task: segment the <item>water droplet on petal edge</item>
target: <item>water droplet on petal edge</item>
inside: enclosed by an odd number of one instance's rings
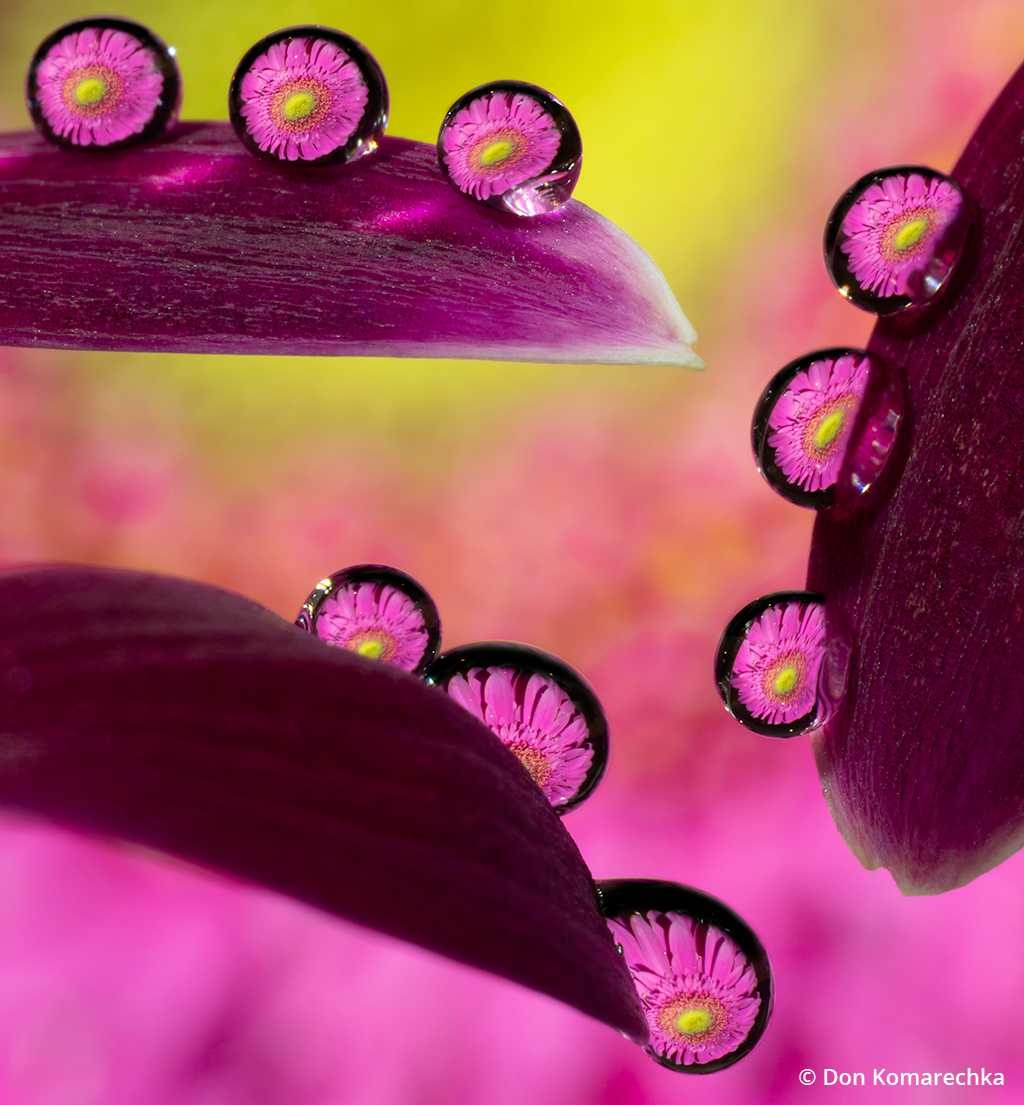
[[[769,383],[758,402],[752,425],[752,443],[756,462],[764,478],[781,496],[798,505],[819,509],[856,504],[876,482],[891,453],[904,412],[903,391],[899,381],[881,358],[861,350],[842,347],[809,353],[785,366]]]
[[[716,650],[715,679],[720,697],[730,714],[747,728],[762,735],[785,738],[800,735],[821,727],[833,714],[845,692],[852,647],[845,619],[835,605],[826,603],[823,595],[810,592],[791,591],[769,594],[745,606],[728,624]]]
[[[606,717],[595,694],[578,673],[558,659],[536,648],[507,642],[482,642],[443,652],[427,675],[430,680],[485,723],[518,758],[559,814],[576,807],[593,792],[605,772],[608,758],[608,733]]]
[[[92,18],[66,24],[45,38],[30,62],[26,90],[27,107],[36,127],[50,142],[71,148],[120,148],[146,142],[161,135],[177,118],[181,102],[181,75],[172,50],[146,27],[131,21],[114,18]]]
[[[741,1060],[756,1046],[765,1031],[772,1012],[774,993],[772,973],[767,953],[753,930],[727,905],[695,888],[663,880],[599,880],[597,887],[608,926],[628,966],[650,1027],[650,1040],[644,1050],[661,1065],[681,1073],[704,1074],[717,1072]]]
[[[348,649],[368,658],[391,664],[415,675],[423,676],[434,661],[441,643],[441,624],[436,605],[420,584],[405,573],[385,565],[365,564],[346,568],[322,580],[308,597],[295,623],[332,646]]]
[[[312,25],[286,28],[263,38],[245,53],[234,73],[229,92],[229,115],[236,133],[249,150],[264,159],[307,166],[329,166],[351,161],[376,149],[385,130],[389,111],[389,92],[383,72],[373,56],[354,38],[330,28]]]
[[[971,221],[970,205],[957,183],[942,173],[920,166],[901,166],[876,171],[861,178],[840,198],[829,217],[824,235],[824,255],[827,269],[838,290],[860,308],[883,316],[927,304],[944,289],[961,255]]]
[[[463,193],[492,206],[526,217],[552,212],[570,198],[579,176],[582,162],[582,141],[574,118],[560,101],[538,86],[516,81],[499,81],[481,86],[464,95],[449,109],[441,125],[437,144],[440,167],[453,186]]]

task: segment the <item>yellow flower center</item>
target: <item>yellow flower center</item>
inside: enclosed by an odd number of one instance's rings
[[[315,93],[308,89],[301,89],[293,92],[285,98],[281,108],[282,115],[288,122],[298,122],[306,119],[313,114],[317,107],[317,99]]]
[[[80,106],[93,106],[102,101],[107,94],[108,88],[106,82],[96,75],[83,78],[76,83],[73,90],[74,99]]]
[[[538,786],[543,786],[551,776],[551,765],[547,757],[536,749],[525,744],[512,743],[508,746],[528,771]]]
[[[479,154],[480,165],[489,166],[497,164],[507,159],[514,151],[514,143],[506,138],[501,138],[487,144]]]
[[[358,654],[372,659],[379,660],[382,656],[385,650],[385,646],[382,641],[374,639],[368,639],[362,641],[356,646],[355,650]]]
[[[928,229],[929,223],[927,218],[919,216],[910,219],[903,223],[898,229],[892,240],[893,247],[897,250],[903,252],[917,245]]]
[[[676,1029],[684,1035],[690,1036],[703,1034],[711,1027],[713,1019],[711,1012],[707,1009],[696,1007],[683,1010],[676,1018],[674,1024]]]
[[[788,665],[779,670],[775,676],[773,686],[777,695],[784,696],[792,693],[800,680],[800,674],[795,665]]]
[[[812,434],[812,440],[815,447],[821,451],[833,443],[843,428],[847,412],[841,407],[827,414],[817,425]]]

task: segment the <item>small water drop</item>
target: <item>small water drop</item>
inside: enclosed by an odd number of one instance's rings
[[[134,145],[159,137],[177,117],[181,102],[181,78],[174,51],[143,25],[124,19],[99,17],[71,22],[57,29],[42,42],[30,63],[26,91],[28,110],[38,130],[52,143],[69,147],[114,149]]]
[[[359,42],[342,32],[322,26],[308,25],[286,28],[263,38],[246,52],[235,71],[229,91],[229,115],[235,132],[250,151],[269,160],[320,167],[348,162],[375,150],[386,128],[389,110],[389,88],[379,64]]]
[[[447,112],[438,134],[439,163],[448,180],[460,191],[490,205],[525,217],[552,212],[570,198],[581,171],[582,143],[576,122],[562,103],[545,90],[525,82],[499,81],[477,87],[459,99]]]
[[[542,650],[507,642],[483,642],[449,650],[441,655],[427,674],[429,679],[487,725],[518,758],[559,814],[576,807],[592,793],[606,770],[608,754],[607,720],[593,691],[575,670]]]
[[[660,1064],[679,1073],[712,1074],[740,1061],[757,1045],[770,1019],[775,994],[768,955],[754,931],[726,904],[692,887],[667,881],[623,879],[597,882],[603,913],[633,978],[651,1032],[645,1051]]]
[[[903,415],[903,392],[898,380],[881,358],[861,350],[843,347],[821,350],[796,359],[776,374],[760,397],[752,423],[752,443],[757,466],[769,484],[783,497],[799,505],[819,509],[855,503],[874,485],[891,453]]]
[[[852,648],[845,620],[834,604],[826,604],[824,596],[812,592],[792,591],[769,594],[745,606],[727,625],[716,651],[715,678],[719,694],[729,713],[744,726],[759,734],[776,737],[792,737],[820,728],[830,718],[844,695]]]
[[[434,602],[419,583],[403,572],[383,565],[365,564],[347,568],[323,579],[308,597],[296,620],[297,625],[335,647],[346,648],[368,658],[385,662],[417,675],[424,675],[437,655],[441,638],[440,618]]]
[[[824,240],[825,266],[839,291],[859,307],[876,314],[884,315],[924,305],[942,291],[962,253],[972,216],[964,194],[953,179],[934,170],[918,166],[901,166],[876,171],[861,178],[840,198],[828,218]]]

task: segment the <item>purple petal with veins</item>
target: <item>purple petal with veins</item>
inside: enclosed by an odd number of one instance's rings
[[[856,641],[848,690],[841,708],[813,741],[824,789],[837,824],[858,858],[869,868],[887,866],[905,894],[935,893],[962,886],[1024,845],[1024,511],[1024,390],[1020,386],[1024,312],[1024,70],[1020,69],[985,117],[952,173],[979,214],[956,273],[939,301],[922,311],[880,320],[868,347],[904,373],[907,391],[906,429],[874,500],[864,511],[821,513],[815,527],[807,585],[845,609]]]
[[[628,973],[610,938],[588,871],[557,815],[498,738],[444,693],[397,669],[330,646],[244,598],[206,585],[147,574],[93,568],[57,567],[0,575],[0,804],[78,829],[132,840],[271,887],[325,910],[547,993],[643,1042],[647,1029]]]
[[[704,367],[692,349],[696,336],[654,262],[625,232],[575,200],[550,214],[527,219],[485,207],[451,188],[438,165],[435,146],[384,137],[377,152],[347,165],[313,169],[267,162],[244,149],[228,123],[179,123],[166,139],[97,158],[54,147],[34,133],[0,135],[0,344],[68,348],[216,353],[450,357],[547,362],[642,363]]]

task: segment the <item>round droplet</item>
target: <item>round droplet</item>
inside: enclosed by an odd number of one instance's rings
[[[760,1040],[771,1016],[774,992],[771,968],[765,949],[752,929],[724,903],[692,887],[658,880],[601,880],[597,884],[603,910],[611,932],[633,978],[651,1032],[645,1049],[659,1064],[681,1073],[704,1074],[720,1071],[744,1058]]]
[[[830,718],[844,695],[851,652],[850,636],[840,612],[820,594],[798,591],[772,593],[745,606],[728,624],[716,652],[715,677],[719,693],[728,711],[744,726],[764,736],[785,737],[800,735],[821,727]]]
[[[484,722],[520,760],[557,812],[563,813],[580,804],[594,790],[604,773],[608,755],[607,721],[595,694],[578,673],[553,656],[528,646],[503,642],[482,642],[444,652],[429,671],[429,681],[445,691],[477,718]]]
[[[581,136],[574,120],[563,104],[541,88],[520,81],[498,81],[476,88],[459,99],[446,114],[437,140],[440,166],[452,184],[462,192],[495,207],[526,217],[551,212],[569,199],[580,174],[582,159]]]
[[[903,393],[898,381],[881,359],[865,351],[843,347],[818,351],[792,361],[771,380],[757,404],[752,427],[752,443],[757,466],[767,481],[779,494],[798,505],[819,509],[851,504],[860,499],[877,480],[892,450],[903,414]]]
[[[934,298],[945,287],[963,249],[971,219],[969,206],[959,186],[951,178],[933,170],[916,166],[904,166],[876,171],[861,178],[837,201],[826,226],[824,245],[826,268],[840,292],[862,309],[883,315],[919,306]]]
[[[37,128],[49,141],[69,147],[121,148],[160,136],[177,117],[181,100],[181,76],[172,50],[144,26],[127,20],[111,18],[93,18],[66,24],[46,38],[35,53],[29,69],[26,92],[28,109]]]
[[[229,96],[229,114],[236,133],[251,151],[268,160],[322,166],[348,162],[375,150],[386,128],[389,109],[389,95],[386,81],[378,63],[361,44],[346,34],[322,26],[298,26],[281,30],[260,40],[245,53],[233,76]]]
[[[416,675],[424,675],[437,655],[441,638],[441,624],[436,606],[422,586],[404,573],[388,566],[368,564],[349,567],[322,580],[310,595],[295,623],[333,646],[349,649],[365,657],[393,665]]]

